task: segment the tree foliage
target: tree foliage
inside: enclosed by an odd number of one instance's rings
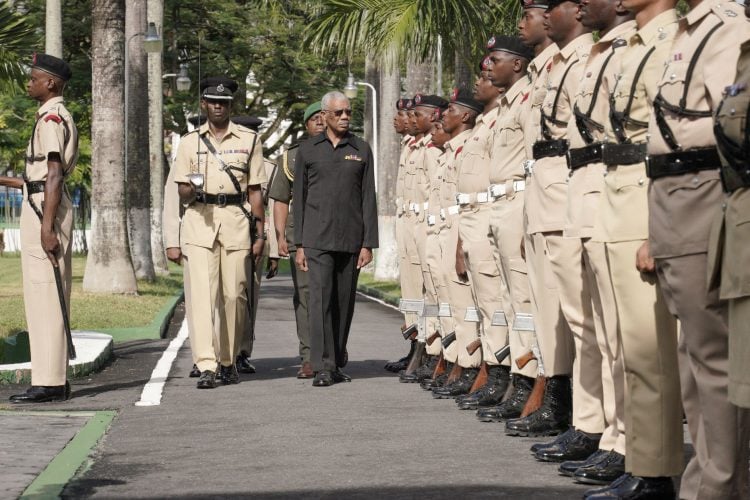
[[[31,54],[29,48],[35,46],[39,38],[30,19],[20,11],[15,9],[7,2],[0,2],[0,91],[13,94],[20,90],[26,75],[25,63],[30,60]]]

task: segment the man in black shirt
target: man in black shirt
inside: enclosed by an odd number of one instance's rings
[[[353,314],[358,271],[372,261],[372,249],[378,246],[377,214],[372,151],[367,143],[349,132],[351,110],[348,98],[339,92],[328,92],[321,101],[327,131],[300,144],[295,167],[294,200],[293,214],[296,224],[294,235],[297,248],[296,263],[300,270],[309,272],[309,312],[311,359],[315,373],[313,386],[327,386],[352,379],[339,370],[347,363],[346,345]]]

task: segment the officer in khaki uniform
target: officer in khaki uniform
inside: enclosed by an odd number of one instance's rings
[[[399,99],[396,103],[397,112],[394,117],[393,124],[395,132],[401,136],[399,162],[396,185],[396,215],[395,230],[398,260],[400,268],[404,266],[407,258],[405,247],[405,238],[403,234],[405,207],[403,195],[404,169],[404,158],[408,151],[408,145],[414,139],[410,134],[408,111],[410,104],[410,99]],[[415,350],[417,344],[417,340],[411,340],[410,349],[407,355],[396,361],[387,363],[384,369],[396,373],[407,368],[409,361]],[[413,330],[416,328],[416,317],[414,312],[404,312],[404,323],[401,328],[402,334],[410,325]],[[402,289],[408,278],[404,277],[403,269],[400,269],[399,275],[401,280]],[[405,337],[410,338],[408,332]]]
[[[495,408],[497,420],[519,417],[537,372],[537,363],[533,361],[523,364],[516,361],[532,349],[532,338],[534,330],[526,265],[517,243],[523,239],[523,212],[525,183],[523,166],[525,155],[522,126],[523,122],[522,109],[529,92],[530,82],[526,69],[534,52],[517,37],[495,36],[488,42],[489,60],[488,76],[495,87],[508,89],[499,98],[498,118],[491,140],[489,183],[488,191],[491,201],[489,228],[496,262],[505,285],[503,300],[504,311],[509,328],[511,368],[500,366],[500,379],[509,379],[509,373],[513,373],[514,394]],[[495,398],[485,398],[485,402],[499,404],[503,394]]]
[[[713,133],[712,108],[722,100],[724,88],[734,80],[740,44],[750,37],[750,26],[737,3],[721,0],[705,0],[693,3],[693,8],[680,20],[676,37],[660,82],[649,124],[647,172],[652,181],[649,190],[649,241],[660,285],[669,309],[680,321],[678,352],[683,405],[696,454],[687,465],[681,482],[680,497],[687,499],[747,498],[747,462],[748,424],[747,413],[731,404],[728,399],[728,341],[726,304],[719,301],[718,290],[708,290],[706,282],[708,239],[713,219],[723,200],[719,169],[720,162]]]
[[[276,173],[270,187],[269,196],[274,202],[274,219],[275,233],[279,242],[279,254],[283,257],[289,257],[291,264],[291,271],[295,289],[293,300],[299,346],[299,353],[302,363],[296,378],[305,379],[314,377],[310,357],[310,348],[308,314],[308,276],[307,271],[302,271],[295,266],[296,252],[296,246],[294,242],[294,224],[292,208],[292,199],[295,163],[299,142],[285,151],[280,158]],[[317,101],[306,108],[303,117],[308,138],[318,135],[323,132],[325,128],[321,111],[321,103]]]
[[[220,377],[224,383],[238,383],[238,374],[234,362],[246,323],[248,259],[254,258],[257,266],[263,253],[264,213],[260,185],[267,180],[263,166],[262,147],[255,132],[229,121],[229,109],[233,93],[237,88],[236,82],[225,78],[209,78],[201,82],[202,106],[209,120],[197,130],[186,135],[180,143],[174,166],[176,170],[175,178],[182,202],[189,204],[183,217],[181,237],[184,255],[190,275],[190,302],[186,304],[194,331],[189,332],[195,365],[201,372],[198,388],[214,388],[217,364],[221,365]],[[226,335],[223,328],[216,355],[212,341],[216,321],[224,322]],[[245,200],[250,200],[255,227],[251,227],[249,214],[244,206]],[[214,306],[220,299],[224,303],[215,319]],[[258,239],[251,244],[251,231],[257,231]]]
[[[498,355],[508,343],[508,327],[502,300],[504,284],[493,255],[493,248],[488,238],[491,207],[488,191],[490,167],[489,162],[490,142],[497,119],[498,100],[501,90],[493,86],[487,77],[486,70],[475,87],[474,98],[484,106],[481,113],[477,117],[471,135],[467,138],[455,160],[457,172],[456,203],[459,207],[459,239],[456,252],[456,266],[457,272],[464,268],[471,284],[476,310],[466,312],[466,320],[475,320],[480,324],[482,361],[490,367],[499,366]],[[458,379],[453,394],[458,395],[469,391],[477,374],[477,369],[461,370],[460,365],[457,370]],[[507,357],[502,362],[507,365],[511,362]],[[460,350],[469,346],[460,346]]]
[[[718,223],[713,226],[709,263],[719,262],[709,274],[713,279],[713,286],[719,286],[720,299],[728,301],[729,353],[729,399],[735,405],[750,409],[750,372],[745,365],[750,356],[750,345],[747,328],[750,323],[750,281],[748,274],[746,242],[750,240],[747,231],[750,225],[746,224],[750,210],[750,180],[747,175],[748,161],[750,157],[747,122],[750,82],[750,41],[745,41],[741,47],[735,84],[726,90],[726,95],[717,110],[715,127],[718,147],[722,160],[722,176],[727,197]],[[750,4],[744,10],[750,18]]]
[[[73,76],[66,61],[46,54],[35,54],[31,64],[31,72],[27,88],[28,95],[40,104],[35,116],[35,122],[26,152],[26,163],[23,179],[0,176],[0,185],[23,190],[24,199],[21,216],[21,256],[25,312],[30,344],[32,371],[32,385],[27,391],[10,397],[11,403],[37,403],[66,400],[70,395],[70,388],[66,380],[68,357],[64,320],[53,268],[59,267],[66,309],[69,317],[71,284],[72,204],[64,185],[64,178],[75,169],[78,156],[78,134],[74,121],[65,106],[62,96],[66,83]]]
[[[524,128],[526,143],[527,157],[534,160],[532,175],[528,176],[525,195],[526,229],[528,236],[526,250],[533,301],[537,303],[534,315],[538,343],[547,380],[542,408],[527,417],[506,422],[506,433],[513,435],[549,435],[567,430],[570,423],[570,376],[573,375],[573,424],[603,428],[601,401],[601,377],[587,378],[578,363],[574,363],[574,345],[582,342],[584,338],[595,338],[590,287],[583,277],[581,239],[563,237],[567,204],[567,184],[569,172],[565,155],[568,149],[567,124],[572,118],[572,101],[584,70],[593,41],[590,30],[578,22],[578,1],[549,1],[546,16],[548,23],[548,35],[560,48],[547,67],[544,85],[535,84],[531,95],[532,111]],[[556,298],[546,292],[551,288],[557,290]]]

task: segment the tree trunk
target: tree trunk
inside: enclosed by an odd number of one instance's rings
[[[146,0],[127,0],[126,7],[125,37],[128,47],[129,61],[125,62],[129,77],[128,100],[128,108],[124,111],[128,113],[127,146],[126,182],[128,223],[132,262],[137,278],[151,280],[156,276],[151,253],[150,172],[149,156],[147,58],[143,46],[143,34],[146,29]]]
[[[407,65],[407,69],[406,92],[408,97],[412,97],[417,94],[432,94],[434,91],[433,66],[429,60],[424,62],[420,62],[410,61]]]
[[[384,66],[380,66],[379,89],[379,150],[378,155],[379,169],[377,182],[378,186],[378,203],[379,245],[375,260],[375,278],[380,279],[396,279],[398,275],[398,257],[395,230],[396,211],[395,202],[396,181],[400,152],[400,139],[393,129],[393,120],[395,112],[395,103],[401,97],[399,68],[396,66],[389,70]]]
[[[473,89],[474,77],[478,70],[479,60],[472,66],[471,66],[465,54],[464,54],[459,51],[454,52],[454,62],[455,72],[454,87],[468,89]]]
[[[61,0],[46,0],[45,31],[45,53],[59,58],[63,58],[62,27],[62,15]]]
[[[119,293],[137,293],[137,286],[129,251],[125,206],[123,123],[124,88],[123,81],[125,0],[92,0],[92,73],[97,76],[92,81],[92,199],[92,237],[83,282],[84,290],[94,292]]]
[[[162,222],[164,175],[164,152],[163,119],[162,115],[163,103],[162,70],[162,53],[148,54],[149,128],[150,189],[151,247],[151,254],[155,272],[159,275],[169,274],[162,235]],[[163,25],[163,0],[148,0],[147,11],[148,21],[154,23],[161,29]]]

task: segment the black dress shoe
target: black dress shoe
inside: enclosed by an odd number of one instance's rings
[[[239,375],[237,367],[234,363],[233,365],[229,366],[220,366],[219,373],[219,378],[224,385],[237,384],[239,383]]]
[[[540,461],[547,462],[560,462],[585,459],[598,450],[601,434],[589,434],[576,430],[570,438],[549,447],[542,448],[535,453],[535,458]]]
[[[568,461],[561,463],[558,469],[560,474],[571,477],[574,475],[577,470],[583,467],[589,467],[596,464],[609,454],[608,450],[599,449],[584,460]]]
[[[197,389],[212,389],[216,387],[216,375],[214,371],[206,370],[200,373],[200,377],[197,383]]]
[[[614,498],[624,500],[654,500],[675,499],[675,489],[671,478],[667,477],[646,477],[634,476],[627,474],[625,478],[614,483],[603,491],[596,493],[591,493],[584,497],[590,500],[601,500]]]
[[[611,483],[605,486],[588,490],[584,492],[583,498],[586,500],[589,496],[606,492],[617,487],[621,484],[626,481],[631,477],[631,473],[624,473],[616,479]]]
[[[337,368],[336,370],[332,372],[332,379],[334,383],[350,382],[352,381],[351,377],[340,370],[340,368]]]
[[[477,375],[478,371],[476,368],[464,368],[460,377],[452,383],[441,387],[436,387],[432,389],[433,397],[437,399],[445,399],[454,398],[461,395],[467,394],[471,388]]]
[[[57,386],[32,386],[25,392],[21,394],[12,395],[9,399],[10,402],[16,404],[37,403],[41,403],[61,401],[65,401],[69,395],[69,386],[65,385]]]
[[[241,351],[239,355],[237,355],[235,364],[238,372],[248,374],[252,374],[256,373],[256,368],[250,362],[250,357],[245,351]]]
[[[535,455],[538,451],[558,445],[571,439],[575,436],[576,432],[575,428],[572,425],[567,431],[563,433],[558,435],[554,440],[548,442],[534,443],[530,448],[532,455]]]
[[[331,371],[321,370],[315,374],[315,376],[313,380],[312,385],[318,387],[325,387],[332,386],[334,383],[333,377]]]
[[[192,378],[197,378],[201,376],[201,371],[198,369],[196,364],[193,364],[192,368],[189,374],[189,377]]]
[[[579,468],[574,474],[573,477],[577,482],[585,484],[604,485],[611,483],[625,473],[625,456],[612,450],[596,464]]]

